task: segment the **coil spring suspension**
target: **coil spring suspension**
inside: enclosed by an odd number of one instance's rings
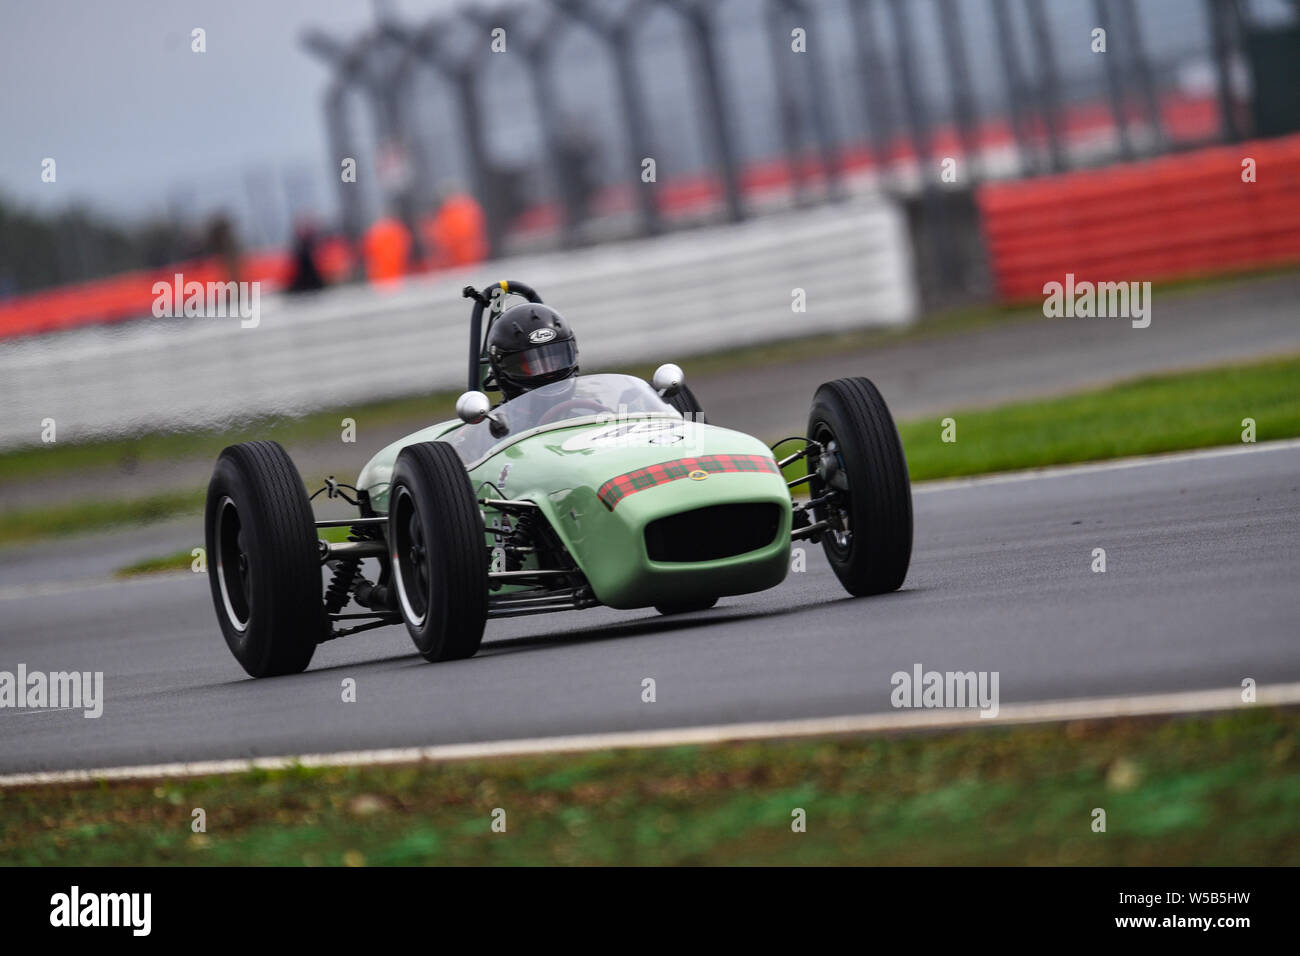
[[[347,605],[355,588],[362,583],[368,583],[360,571],[361,557],[343,557],[336,560],[331,580],[325,591],[324,602],[326,614],[337,614]],[[380,530],[375,525],[358,525],[351,528],[348,537],[348,541],[378,540],[381,536]]]
[[[518,553],[510,550],[510,546],[536,547],[538,543],[536,534],[537,524],[536,516],[529,511],[513,516],[513,523],[510,536],[502,541],[507,549],[507,556],[505,570],[510,571],[521,570],[523,563]]]

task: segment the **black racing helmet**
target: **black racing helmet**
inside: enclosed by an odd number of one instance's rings
[[[557,311],[541,303],[523,303],[505,310],[492,325],[487,344],[488,359],[497,384],[507,401],[526,391],[576,375],[578,371],[578,351],[575,338],[569,325]]]

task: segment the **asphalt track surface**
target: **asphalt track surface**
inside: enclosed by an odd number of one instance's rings
[[[0,711],[0,772],[88,768],[174,761],[311,753],[888,712],[892,673],[912,669],[998,671],[1002,704],[1236,686],[1247,676],[1261,685],[1300,680],[1300,442],[1150,461],[917,487],[913,568],[901,593],[867,599],[847,598],[815,547],[807,547],[808,568],[769,592],[725,599],[713,610],[679,618],[602,609],[490,622],[483,650],[471,660],[430,666],[417,657],[402,627],[388,628],[325,645],[303,675],[254,682],[243,674],[219,637],[204,576],[185,573],[116,583],[103,576],[132,551],[147,554],[183,544],[196,530],[175,525],[120,538],[48,543],[0,555],[0,670],[102,670],[105,674],[105,714],[88,720],[78,711]],[[641,702],[642,679],[656,679],[657,702]],[[1090,571],[1097,546],[1107,552],[1107,573]],[[343,679],[356,679],[357,702],[342,702]]]

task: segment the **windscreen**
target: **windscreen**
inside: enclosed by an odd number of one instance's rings
[[[562,423],[567,420],[604,416],[611,419],[628,415],[659,414],[680,417],[679,413],[658,395],[648,383],[636,377],[616,374],[598,374],[571,378],[526,392],[496,407],[495,412],[505,419],[510,431],[500,438],[492,436],[489,421],[459,427],[438,439],[454,446],[464,463],[469,464],[483,457],[497,446],[508,444],[524,432],[540,426]]]

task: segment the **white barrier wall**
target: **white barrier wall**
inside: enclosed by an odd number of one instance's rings
[[[270,412],[289,414],[380,399],[465,387],[470,302],[459,295],[464,284],[483,286],[504,277],[527,282],[570,320],[578,337],[582,366],[589,371],[641,362],[679,361],[693,354],[841,330],[908,323],[915,317],[918,299],[907,232],[900,210],[890,202],[857,202],[579,251],[520,257],[381,290],[368,287],[337,288],[309,297],[263,296],[259,326],[243,329],[238,318],[164,318],[0,343],[0,447],[38,443],[44,418],[54,418],[60,442],[100,435],[215,426]],[[792,311],[794,289],[806,294],[806,312]]]

